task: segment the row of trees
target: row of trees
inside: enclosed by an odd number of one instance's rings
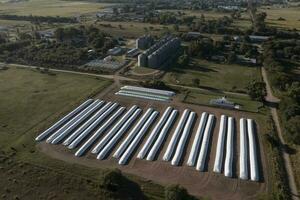
[[[42,22],[49,23],[77,23],[77,22],[76,18],[69,17],[51,16],[36,16],[30,15],[26,16],[16,15],[0,15],[0,19],[9,20],[27,21],[29,21],[35,24],[44,23]]]
[[[228,63],[234,63],[239,61],[237,58],[238,55],[243,55],[247,58],[253,58],[257,60],[258,62],[260,59],[260,55],[257,47],[252,45],[245,41],[240,42],[236,42],[226,37],[221,41],[213,41],[212,39],[208,38],[201,38],[201,37],[197,39],[190,42],[188,53],[191,56],[198,56],[205,59],[209,60],[213,58],[213,56],[219,56],[224,57],[223,62],[225,61]]]
[[[299,45],[299,40],[275,40],[264,45],[264,49],[263,60],[264,58],[263,64],[266,69],[269,73],[273,87],[277,90],[282,94],[280,105],[280,110],[287,137],[291,142],[296,144],[300,144],[300,83],[297,78],[297,74],[294,73],[294,68],[300,65],[295,62],[290,61],[290,59],[297,57]]]

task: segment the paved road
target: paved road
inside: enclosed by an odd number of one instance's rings
[[[282,150],[283,158],[286,170],[288,177],[289,186],[291,191],[292,199],[295,200],[299,200],[299,197],[297,187],[295,180],[294,175],[291,164],[290,159],[290,157],[288,153]],[[270,107],[271,111],[271,113],[280,141],[282,146],[286,144],[285,139],[284,141],[283,133],[281,128],[279,119],[277,111],[277,108],[274,107]],[[262,66],[262,74],[265,84],[266,82],[266,87],[267,93],[266,100],[272,103],[278,103],[280,100],[276,97],[273,95],[272,90],[269,83],[266,71]]]

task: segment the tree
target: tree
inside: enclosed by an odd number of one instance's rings
[[[54,35],[57,41],[61,41],[59,42],[63,41],[64,35],[64,29],[62,28],[57,28],[54,33]]]
[[[204,23],[205,22],[205,18],[204,14],[201,14],[200,21],[200,22]]]
[[[285,127],[287,134],[289,140],[294,143],[299,145],[300,143],[300,117],[299,115],[295,117],[294,117],[287,121]]]
[[[192,79],[193,84],[195,87],[199,87],[200,85],[200,79],[199,78],[196,78]]]
[[[188,55],[186,54],[184,54],[179,57],[177,62],[179,66],[184,67],[186,67],[189,63],[189,59],[190,59]]]
[[[288,120],[297,115],[300,115],[300,106],[296,104],[291,104],[293,105],[288,105],[288,106],[284,111],[285,118]]]
[[[179,31],[179,25],[178,24],[174,24],[173,27],[174,31]]]
[[[113,7],[113,12],[116,16],[117,14],[118,16],[119,12],[117,7]]]
[[[256,13],[254,17],[254,21],[253,26],[255,32],[261,32],[265,31],[266,27],[265,20],[267,16],[268,15],[264,12],[260,12],[262,13]]]
[[[266,96],[266,84],[263,82],[258,81],[254,80],[255,81],[250,82],[248,86],[247,87],[247,92],[251,98],[251,99],[259,101],[263,101],[265,96]]]
[[[105,172],[100,182],[100,187],[104,188],[110,191],[115,191],[119,189],[122,185],[124,182],[124,178],[120,170],[118,169],[112,169],[114,170],[109,170]]]
[[[271,78],[271,83],[276,87],[281,90],[285,90],[287,86],[290,82],[291,80],[289,76],[290,75],[288,75],[284,73],[275,73]]]
[[[167,187],[166,186],[165,193],[165,199],[168,200],[183,200],[194,199],[188,194],[186,189],[178,185],[172,185]]]
[[[297,102],[300,102],[300,83],[298,82],[293,82],[289,88],[288,92],[288,96],[290,97]]]
[[[31,35],[28,33],[22,33],[24,32],[20,33],[19,32],[18,36],[20,40],[31,40],[32,39],[32,35]]]
[[[0,44],[6,43],[8,39],[7,35],[4,34],[0,34]]]
[[[234,51],[232,51],[228,54],[227,59],[227,63],[234,63],[236,61],[237,57]]]

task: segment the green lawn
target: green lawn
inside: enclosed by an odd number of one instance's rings
[[[189,92],[185,99],[185,102],[194,104],[205,105],[209,105],[211,106],[209,102],[210,102],[211,99],[215,99],[220,98],[225,95],[225,94],[214,92]],[[250,99],[251,98],[247,96],[235,95],[231,95],[226,94],[227,99],[241,106],[241,110],[245,111],[254,112],[260,112],[262,104],[261,102],[254,101]]]
[[[94,92],[100,90],[111,83],[106,80],[96,80],[95,78],[64,74],[59,74],[53,75],[43,74],[37,71],[24,69],[11,68],[10,70],[0,71],[0,93],[5,95],[0,95],[0,108],[1,112],[0,119],[0,133],[1,131],[0,139],[5,144],[19,137],[35,126],[40,124],[41,122],[45,123],[45,121],[58,113],[62,113],[67,110],[63,109],[70,109],[85,99]]]
[[[198,59],[195,59],[190,65],[184,68],[171,68],[171,70],[167,72],[162,79],[168,83],[177,84],[189,86],[194,86],[193,79],[197,78],[200,79],[200,86],[215,89],[227,91],[231,91],[246,92],[245,88],[251,80],[256,79],[260,79],[260,72],[259,68],[255,67],[250,67],[233,64],[219,64]]]
[[[36,143],[34,140],[37,134],[44,130],[79,104],[94,94],[99,92],[111,83],[109,80],[87,76],[62,73],[58,73],[53,75],[42,73],[36,70],[22,69],[14,67],[0,72],[0,173],[0,190],[1,198],[8,199],[116,199],[128,198],[135,199],[139,199],[144,195],[158,199],[162,199],[164,189],[162,186],[146,181],[134,176],[127,176],[127,182],[131,184],[124,183],[120,189],[116,192],[112,193],[99,187],[99,182],[103,176],[103,170],[90,168],[75,164],[71,164],[58,160],[50,158],[36,149]]]

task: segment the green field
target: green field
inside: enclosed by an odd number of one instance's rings
[[[86,2],[78,1],[74,1],[52,0],[29,0],[27,1],[15,3],[8,2],[0,3],[0,14],[21,15],[25,15],[48,16],[72,16],[94,12],[98,11],[104,7],[111,4],[91,2],[85,1]]]
[[[242,95],[225,94],[214,92],[210,92],[206,91],[200,92],[193,91],[189,93],[188,93],[184,101],[187,103],[195,104],[213,106],[209,103],[211,99],[215,99],[220,98],[224,96],[226,96],[228,100],[233,102],[241,106],[241,110],[245,111],[254,112],[265,112],[265,109],[261,110],[262,104],[261,102],[254,101],[250,99],[250,97]]]
[[[164,75],[163,80],[168,83],[184,85],[189,86],[194,86],[193,79],[197,78],[200,79],[200,87],[227,91],[240,92],[246,92],[245,88],[251,80],[256,79],[260,79],[260,72],[259,68],[255,67],[250,67],[233,64],[219,64],[198,59],[195,59],[189,66],[182,68],[173,68]]]
[[[63,73],[52,74],[42,73],[36,70],[13,68],[0,71],[0,108],[1,112],[0,117],[0,193],[2,199],[99,199],[124,198],[139,199],[144,195],[158,199],[163,199],[163,187],[130,175],[127,183],[116,192],[112,193],[99,187],[99,181],[103,176],[103,170],[89,168],[73,164],[69,164],[49,157],[37,151],[34,139],[36,135],[59,119],[63,115],[71,110],[77,105],[92,95],[101,91],[105,87],[112,83],[107,80],[88,76],[74,75]]]

